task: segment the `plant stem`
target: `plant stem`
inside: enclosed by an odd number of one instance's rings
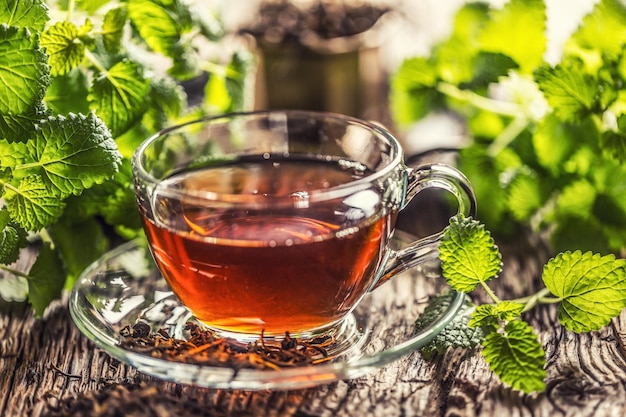
[[[24,169],[30,169],[28,168],[38,167],[42,165],[42,163],[38,161],[34,162],[16,165],[14,168],[14,171],[16,171]]]
[[[206,72],[220,76],[229,77],[235,77],[239,75],[237,72],[227,66],[221,65],[208,61],[203,63],[202,67]]]
[[[526,304],[522,312],[528,311],[535,307],[538,304],[548,304],[557,303],[561,301],[561,299],[556,297],[550,297],[550,292],[548,288],[544,288],[539,291],[529,296],[516,299],[511,301],[522,304]]]
[[[443,82],[439,82],[436,87],[438,91],[455,99],[469,103],[480,109],[504,116],[517,117],[522,113],[519,106],[514,103],[494,100],[480,95],[470,90],[463,90],[449,83]]]
[[[30,276],[25,273],[19,271],[1,264],[0,265],[0,270],[2,270],[16,276],[21,277],[26,279],[30,279]]]
[[[107,73],[107,70],[93,54],[92,52],[87,49],[85,49],[85,56],[90,62],[93,66],[97,68],[97,70],[103,73]]]
[[[513,141],[529,124],[528,119],[522,115],[518,115],[513,120],[495,139],[487,149],[487,154],[492,157],[495,157]]]
[[[67,8],[67,20],[68,22],[72,20],[72,17],[75,5],[75,0],[69,0]]]
[[[48,243],[49,243],[52,249],[56,248],[55,247],[55,244],[48,230],[49,229],[44,228],[39,231],[39,234],[43,242]]]
[[[14,192],[19,194],[19,189],[11,184],[11,183],[0,180],[0,186],[2,186]]]
[[[501,301],[497,296],[485,282],[481,281],[480,283],[491,299],[497,304]]]

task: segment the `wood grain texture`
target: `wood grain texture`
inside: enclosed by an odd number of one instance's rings
[[[578,335],[564,330],[558,323],[555,306],[542,306],[528,313],[526,317],[538,333],[547,353],[547,389],[545,393],[525,395],[502,385],[485,364],[479,351],[452,350],[430,362],[424,361],[418,352],[358,379],[339,382],[305,390],[248,392],[204,389],[155,380],[113,359],[97,348],[78,331],[69,317],[66,298],[52,305],[41,320],[36,320],[29,308],[18,304],[2,305],[0,316],[0,415],[8,417],[73,415],[106,416],[228,415],[235,416],[450,416],[626,416],[626,314],[622,314],[601,331]],[[537,288],[543,263],[547,258],[547,253],[537,240],[524,247],[503,248],[505,270],[495,286],[497,292],[510,298]],[[402,295],[397,293],[397,298],[390,298],[389,310],[402,304]],[[374,314],[390,314],[385,307]]]

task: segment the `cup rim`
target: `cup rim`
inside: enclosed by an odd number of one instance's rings
[[[168,127],[150,136],[141,143],[134,152],[131,159],[133,170],[133,176],[143,182],[155,187],[163,181],[150,174],[145,168],[141,160],[141,156],[150,145],[158,139],[163,136],[190,125],[211,123],[234,118],[279,114],[284,115],[288,118],[311,118],[319,120],[323,118],[346,122],[346,124],[356,125],[368,130],[375,136],[381,138],[393,148],[394,156],[384,168],[349,182],[322,189],[316,189],[308,190],[307,201],[324,201],[353,193],[361,189],[367,189],[377,180],[386,176],[403,163],[403,150],[399,142],[388,130],[374,122],[366,121],[353,116],[321,111],[299,110],[257,110],[251,111],[232,112],[198,118]],[[183,196],[187,198],[195,198],[234,203],[241,202],[250,202],[250,195],[243,196],[231,193],[218,193],[213,191],[185,190],[168,188],[166,192],[160,189],[160,193],[172,196]],[[291,200],[291,196],[285,196],[286,200]]]

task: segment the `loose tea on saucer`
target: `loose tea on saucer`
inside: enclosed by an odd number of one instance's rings
[[[329,360],[328,350],[335,342],[334,338],[327,336],[314,339],[301,340],[291,337],[288,332],[282,340],[269,342],[264,339],[262,333],[258,341],[247,343],[241,342],[232,338],[216,336],[211,330],[205,329],[194,323],[188,322],[185,329],[188,334],[186,339],[173,338],[163,329],[153,332],[148,324],[140,321],[133,326],[125,326],[120,332],[122,339],[121,345],[126,349],[161,359],[179,362],[210,366],[229,367],[236,370],[247,368],[278,370],[282,368],[313,365]]]

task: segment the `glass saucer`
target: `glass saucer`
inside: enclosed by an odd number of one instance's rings
[[[211,388],[252,390],[271,389],[298,389],[361,376],[410,354],[429,342],[452,320],[463,304],[464,294],[457,293],[446,311],[431,324],[419,332],[415,331],[414,322],[430,298],[449,289],[441,275],[438,262],[430,261],[394,277],[367,295],[345,322],[359,335],[359,342],[353,344],[347,353],[320,364],[278,369],[241,369],[176,362],[157,358],[128,349],[123,343],[122,329],[133,326],[140,321],[148,324],[153,331],[166,330],[172,337],[184,338],[184,324],[195,319],[180,303],[156,269],[144,239],[127,243],[107,253],[83,273],[72,290],[69,306],[72,318],[81,332],[112,357],[137,368],[140,372],[169,381]],[[415,239],[404,233],[397,232],[393,243],[398,245]]]

